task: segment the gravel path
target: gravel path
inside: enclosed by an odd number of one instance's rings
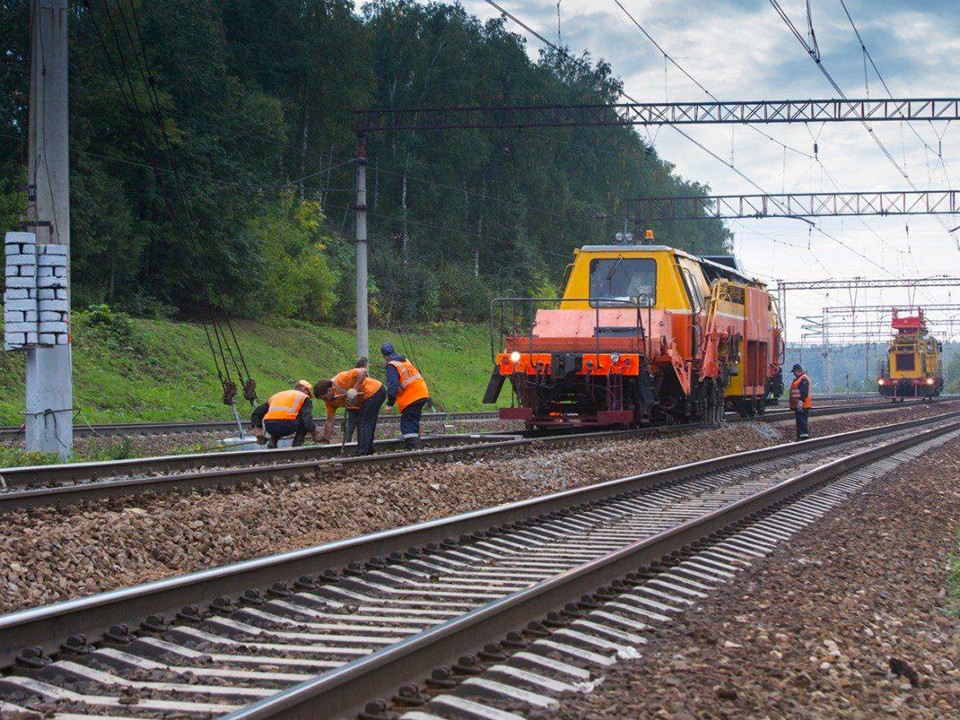
[[[808,529],[677,624],[652,637],[642,660],[619,666],[593,695],[572,697],[558,711],[535,714],[536,718],[675,718],[939,718],[960,716],[960,599],[947,596],[951,559],[957,557],[960,509],[960,446],[948,443],[913,465],[901,467],[825,520]],[[889,671],[895,665],[902,675]]]

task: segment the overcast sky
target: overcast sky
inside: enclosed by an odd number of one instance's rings
[[[625,7],[679,64],[720,100],[833,98],[836,94],[767,0],[620,0]],[[947,273],[960,276],[960,249],[936,218],[917,216],[906,218],[822,218],[816,224],[835,241],[795,220],[748,220],[728,222],[735,235],[735,248],[749,271],[766,279],[814,279],[832,276],[913,277]],[[760,126],[763,131],[810,156],[816,139],[820,162],[784,149],[747,126],[685,126],[687,132],[736,167],[767,192],[906,190],[910,186],[858,122],[828,125]],[[956,0],[845,0],[866,45],[895,97],[956,97],[960,67],[960,20]],[[640,101],[683,101],[709,99],[672,65],[664,72],[664,59],[612,0],[560,0],[561,41],[575,54],[587,49],[596,58],[606,58],[625,83],[626,92]],[[919,189],[960,188],[960,128],[944,123],[875,123],[876,134]],[[814,29],[824,65],[850,98],[867,96],[863,55],[839,0],[810,0]],[[639,129],[684,177],[708,183],[717,194],[758,192],[755,187],[671,129]],[[556,44],[558,36],[557,0],[497,0],[504,7]],[[822,306],[850,303],[849,294],[834,291],[829,298],[812,292],[790,297],[789,314],[819,314]],[[781,0],[780,5],[806,35],[806,0]],[[858,303],[904,303],[906,294],[891,290],[855,298]],[[960,290],[941,289],[918,295],[918,302],[960,302]],[[466,9],[484,19],[500,13],[483,0],[464,0]],[[866,75],[870,98],[884,96],[884,91],[872,67]],[[943,163],[914,135],[914,129],[934,151],[942,144]],[[528,36],[529,51],[534,57],[543,43]],[[960,224],[958,216],[942,216],[948,229]],[[508,27],[527,37],[525,30],[508,21]],[[791,319],[789,327],[794,340],[799,326]]]

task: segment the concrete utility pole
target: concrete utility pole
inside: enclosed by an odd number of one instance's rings
[[[28,188],[30,229],[36,233],[38,248],[46,243],[62,245],[67,248],[67,300],[69,304],[69,248],[70,244],[68,96],[68,0],[31,0]],[[59,454],[64,460],[71,454],[73,442],[73,407],[71,343],[29,348],[26,357],[26,450]]]
[[[367,239],[366,168],[367,163],[364,136],[359,133],[357,138],[356,163],[357,172],[356,179],[357,190],[356,207],[356,238],[357,242],[356,257],[356,333],[357,355],[369,357],[368,302]]]

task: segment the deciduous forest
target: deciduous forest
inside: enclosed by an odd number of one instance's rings
[[[70,21],[71,227],[75,308],[106,302],[136,315],[190,317],[208,297],[237,318],[277,317],[349,324],[353,311],[354,109],[432,106],[617,102],[621,83],[608,63],[594,57],[542,52],[533,60],[524,40],[500,19],[483,23],[457,5],[392,0],[369,3],[359,12],[346,0],[93,0],[77,2]],[[624,221],[622,198],[634,195],[686,195],[706,192],[706,187],[680,176],[635,129],[621,127],[377,134],[367,140],[372,321],[383,326],[447,320],[479,321],[496,294],[554,293],[574,246],[611,240]],[[0,227],[18,229],[26,206],[29,4],[23,0],[1,0],[0,16]],[[659,225],[658,241],[701,252],[722,252],[730,235],[718,221]]]

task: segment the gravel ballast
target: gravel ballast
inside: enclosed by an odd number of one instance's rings
[[[0,611],[5,612],[333,540],[535,496],[605,480],[780,442],[779,436],[766,425],[744,424],[721,429],[565,448],[547,455],[489,456],[458,462],[417,462],[398,465],[348,469],[325,475],[322,481],[302,479],[263,481],[220,490],[150,494],[57,508],[38,508],[9,514],[0,528],[0,561],[7,567],[5,580],[0,586]]]
[[[0,612],[12,611],[329,541],[521,499],[573,487],[781,442],[783,437],[767,424],[741,423],[719,429],[567,448],[543,456],[487,457],[466,462],[422,462],[347,470],[325,475],[323,480],[308,478],[258,482],[226,489],[136,496],[58,508],[39,508],[9,514],[0,528],[0,561],[5,569],[0,588]],[[905,420],[931,408],[907,408],[859,417],[861,428]],[[814,425],[814,433],[826,434],[821,425]]]
[[[236,428],[232,431],[223,430],[216,432],[190,432],[120,436],[89,437],[75,438],[74,449],[78,460],[94,460],[151,457],[161,455],[204,452],[219,452],[224,450],[222,439],[237,437],[237,432]],[[424,420],[422,427],[424,434],[441,435],[459,433],[512,432],[523,428],[523,423],[495,420],[468,420],[444,422],[436,420]],[[398,437],[400,433],[399,424],[395,419],[378,423],[377,436],[382,439]],[[23,449],[24,441],[22,435],[0,441],[0,445]],[[334,443],[339,444],[341,440],[342,417],[338,415],[333,438]],[[249,423],[244,426],[249,430]]]
[[[600,687],[591,695],[571,696],[555,711],[534,713],[536,718],[671,718],[687,720],[695,718],[939,718],[960,716],[960,600],[947,594],[951,565],[957,554],[957,533],[960,522],[960,447],[951,442],[933,451],[929,457],[901,467],[868,487],[861,495],[795,537],[677,623],[651,636],[642,658],[608,672]]]

